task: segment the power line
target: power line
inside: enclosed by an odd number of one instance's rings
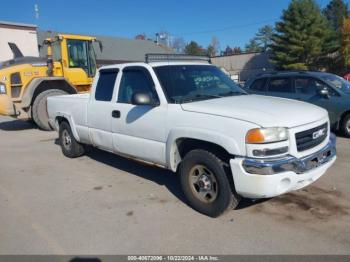
[[[279,19],[280,18],[277,18],[273,19],[263,20],[258,22],[247,24],[238,25],[234,25],[218,29],[209,30],[193,32],[185,33],[181,34],[177,34],[177,36],[186,36],[202,34],[214,33],[219,32],[231,30],[236,29],[245,28],[243,27],[248,27],[265,23],[273,22]]]

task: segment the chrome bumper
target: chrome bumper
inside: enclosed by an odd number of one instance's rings
[[[288,156],[283,158],[275,159],[256,159],[248,158],[244,160],[242,164],[244,169],[247,173],[263,175],[271,175],[289,171],[295,172],[297,174],[302,174],[308,171],[316,168],[328,162],[336,156],[336,138],[334,134],[330,134],[330,139],[328,143],[324,148],[319,151],[315,153],[300,159],[296,158],[292,156]]]

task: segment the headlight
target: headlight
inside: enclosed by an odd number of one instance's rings
[[[1,83],[0,84],[0,94],[6,94],[6,88],[5,84]]]
[[[276,142],[288,140],[288,131],[286,128],[280,127],[275,127],[271,128],[261,128],[249,130],[246,135],[246,143],[249,144],[260,144]]]

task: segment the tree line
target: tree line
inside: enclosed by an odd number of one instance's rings
[[[288,70],[292,69],[301,70],[325,70],[337,73],[344,73],[349,69],[350,63],[350,31],[349,8],[347,4],[342,0],[331,0],[327,6],[322,11],[314,0],[292,0],[288,8],[283,11],[281,21],[277,22],[274,28],[274,32],[271,37],[268,47],[271,53],[271,61],[275,64],[278,69],[283,69]]]
[[[207,47],[203,47],[195,41],[185,42],[183,38],[179,37],[171,39],[170,35],[166,32],[159,33],[160,37],[157,41],[161,44],[170,48],[179,53],[184,53],[192,55],[206,55],[212,57],[218,55],[230,55],[239,54],[245,52],[269,52],[272,63],[280,70],[325,70],[340,74],[350,71],[350,24],[349,5],[343,0],[331,0],[325,8],[322,10],[315,0],[291,0],[289,6],[283,11],[280,19],[274,26],[268,25],[261,27],[254,37],[243,48],[236,46],[232,47],[228,46],[221,51],[219,40],[214,36]],[[146,38],[143,34],[137,37]]]
[[[287,9],[283,10],[281,18],[274,26],[267,25],[259,29],[255,36],[245,46],[244,51],[239,47],[233,47],[227,46],[221,53],[221,55],[230,55],[239,54],[243,52],[270,52],[271,62],[280,70],[324,70],[340,74],[350,71],[350,26],[349,5],[343,0],[331,0],[327,6],[322,10],[315,0],[292,0]],[[194,54],[211,55],[217,51],[210,44],[206,50],[193,41],[186,45],[184,50],[188,54]]]

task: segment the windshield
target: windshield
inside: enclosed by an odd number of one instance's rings
[[[160,81],[164,91],[170,103],[180,103],[191,102],[201,100],[218,98],[228,96],[247,94],[217,67],[209,65],[171,65],[169,66],[163,66],[155,67],[154,69]]]
[[[320,77],[328,83],[332,85],[337,88],[338,88],[347,93],[350,93],[350,82],[349,82],[342,78],[336,75],[328,74],[324,74]]]

